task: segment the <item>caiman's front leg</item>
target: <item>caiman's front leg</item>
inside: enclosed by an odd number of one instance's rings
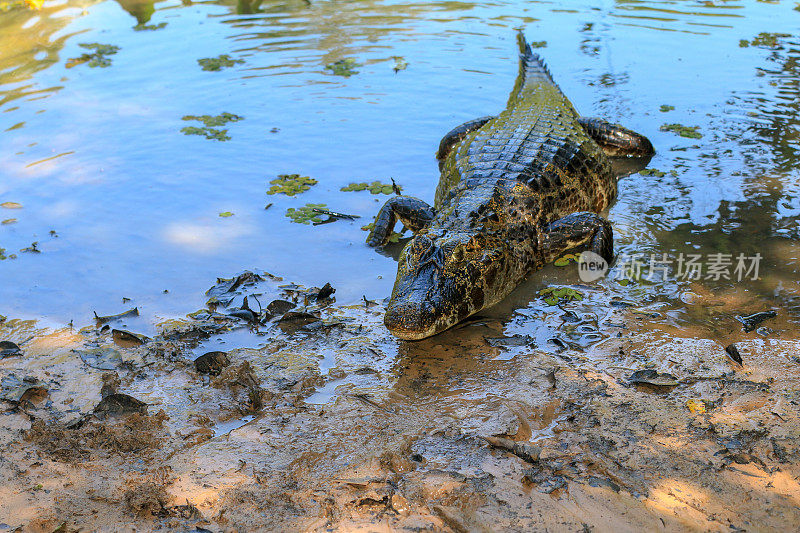
[[[374,225],[367,238],[367,244],[371,247],[376,247],[385,244],[391,235],[398,217],[403,224],[413,232],[417,233],[433,219],[435,213],[433,208],[423,201],[409,196],[395,196],[388,200],[381,209],[375,219]]]
[[[613,124],[601,118],[580,117],[578,121],[589,136],[596,141],[607,156],[617,156],[640,157],[652,156],[655,152],[652,143],[644,136],[617,124]]]
[[[589,242],[588,250],[600,255],[610,265],[613,259],[613,231],[610,223],[595,213],[589,212],[580,212],[568,215],[545,226],[542,231],[541,244],[545,254],[545,261],[549,263],[570,249]]]

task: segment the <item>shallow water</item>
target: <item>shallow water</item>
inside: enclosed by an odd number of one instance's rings
[[[528,40],[548,43],[540,50],[561,87],[582,114],[615,120],[648,136],[659,151],[649,166],[667,173],[622,179],[619,199],[610,211],[618,253],[627,254],[729,253],[762,256],[759,281],[667,280],[626,285],[606,279],[575,308],[601,318],[612,296],[654,308],[668,324],[716,333],[707,303],[689,304],[695,294],[724,295],[722,314],[778,307],[789,329],[800,320],[797,277],[800,206],[798,178],[800,46],[794,2],[481,2],[410,3],[386,1],[310,2],[131,2],[48,1],[39,12],[17,9],[0,14],[0,202],[22,203],[22,209],[0,209],[0,220],[17,219],[0,227],[0,246],[17,258],[0,260],[0,313],[50,326],[89,324],[93,311],[109,315],[137,305],[141,313],[137,330],[148,332],[159,318],[184,315],[205,305],[204,291],[219,277],[256,267],[309,286],[333,283],[339,304],[389,296],[395,273],[395,260],[365,247],[361,230],[388,196],[339,190],[348,183],[397,180],[406,193],[431,201],[438,175],[433,153],[442,135],[457,123],[501,110],[518,71],[513,29],[523,27]],[[549,285],[578,283],[576,269],[549,267],[534,276],[494,313],[506,318],[519,309],[506,331],[541,336],[530,320],[561,311],[543,304],[536,291]],[[184,115],[217,115],[224,111],[245,117],[228,125],[229,142],[182,134]],[[314,226],[291,223],[284,212],[307,203],[324,203],[336,211],[359,215],[361,219]],[[285,172],[310,176],[320,183],[298,196],[266,195],[270,180]],[[81,42],[119,46],[107,68],[92,68],[86,63],[67,68],[68,60],[87,52]],[[202,71],[196,60],[224,54],[243,62],[217,72]],[[658,128],[667,122],[700,127],[701,139],[685,138]],[[324,66],[349,57],[361,64],[351,77],[338,76]],[[393,56],[402,56],[409,66],[395,73]],[[41,253],[19,251],[36,242]],[[787,36],[757,38],[763,31]]]

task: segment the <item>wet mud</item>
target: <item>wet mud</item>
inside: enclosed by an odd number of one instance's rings
[[[6,318],[0,325],[0,336],[20,348],[0,361],[2,388],[0,479],[2,528],[10,531],[147,530],[245,531],[249,530],[482,531],[642,531],[767,531],[800,521],[798,472],[798,341],[780,316],[770,322],[771,334],[731,331],[744,364],[737,364],[708,332],[682,330],[634,306],[609,306],[606,315],[587,322],[577,302],[562,303],[540,327],[570,332],[591,322],[594,341],[561,345],[511,333],[499,320],[478,320],[422,342],[397,342],[382,328],[382,303],[339,306],[329,291],[302,287],[265,274],[246,273],[217,283],[208,291],[209,307],[184,319],[161,322],[156,336],[122,346],[113,332],[125,328],[125,315],[75,331],[36,329],[33,323]]]

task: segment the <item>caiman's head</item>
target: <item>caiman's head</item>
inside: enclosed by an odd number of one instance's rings
[[[501,239],[482,235],[471,235],[423,230],[409,242],[400,254],[397,277],[385,316],[385,324],[392,334],[402,339],[417,340],[437,334],[505,296],[513,286],[507,279],[509,263],[509,245]]]

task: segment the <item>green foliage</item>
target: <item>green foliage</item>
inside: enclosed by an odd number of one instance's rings
[[[313,209],[327,209],[326,204],[315,204],[309,203],[304,206],[297,208],[298,209],[292,208],[287,209],[286,216],[296,223],[308,224],[312,223],[320,224],[323,220],[320,218],[322,215],[313,211]]]
[[[671,124],[665,124],[660,127],[660,131],[670,131],[676,133],[682,137],[689,138],[698,139],[702,138],[702,134],[698,131],[700,127],[696,126],[691,127],[682,125],[677,123]]]
[[[533,49],[539,48],[543,48],[547,46],[547,41],[534,41],[529,43],[530,47]]]
[[[311,186],[316,185],[318,181],[307,176],[301,176],[298,174],[282,174],[276,179],[269,182],[272,186],[266,193],[272,195],[281,193],[288,196],[292,196],[309,190]]]
[[[348,77],[360,72],[354,69],[361,66],[354,58],[345,58],[330,64],[326,65],[325,69],[332,71],[333,74],[339,76]]]
[[[208,115],[199,115],[201,116],[188,115],[181,118],[185,121],[194,120],[202,122],[205,127],[188,126],[179,130],[186,135],[199,135],[204,136],[210,140],[225,141],[230,140],[230,136],[227,135],[228,129],[218,129],[217,126],[222,126],[230,122],[236,122],[244,119],[244,117],[229,113],[223,112],[222,114],[214,116]]]
[[[198,63],[204,71],[219,71],[225,68],[231,67],[237,64],[244,63],[244,60],[238,59],[232,59],[228,54],[223,54],[213,58],[202,58],[197,60]]]
[[[221,212],[219,213],[219,217],[226,218],[231,217],[235,214],[234,213],[229,211],[224,211],[226,212]]]
[[[671,105],[668,105],[664,104],[666,105],[661,105],[659,109],[662,112],[667,112],[671,111],[675,109],[675,107]]]
[[[374,181],[370,183],[363,182],[359,183],[352,183],[340,189],[342,191],[348,192],[369,190],[370,193],[375,194],[385,194],[389,195],[393,194],[393,188],[391,184],[386,184],[378,181]]]
[[[69,59],[66,64],[66,68],[71,68],[80,64],[87,63],[89,67],[95,68],[96,67],[105,68],[111,65],[111,60],[105,56],[116,54],[120,49],[118,46],[96,43],[79,43],[79,46],[86,49],[95,51],[91,53],[85,53],[78,57]]]

